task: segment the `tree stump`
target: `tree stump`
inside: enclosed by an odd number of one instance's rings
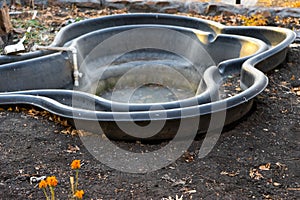
[[[5,0],[0,2],[0,46],[2,50],[4,46],[5,46],[12,43],[12,36],[13,28],[10,20],[9,11],[8,7]]]

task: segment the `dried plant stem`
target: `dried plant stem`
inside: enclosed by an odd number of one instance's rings
[[[46,188],[43,188],[43,192],[46,198],[46,200],[49,200],[49,198],[46,191]]]
[[[55,194],[54,189],[51,185],[50,188],[51,196],[51,200],[55,200]]]
[[[72,175],[70,178],[70,182],[72,193],[73,196],[75,194],[74,185],[74,178]]]
[[[77,191],[78,187],[78,177],[79,171],[80,170],[76,169],[75,183],[75,188],[74,192]],[[73,192],[73,194],[74,194],[74,193]]]

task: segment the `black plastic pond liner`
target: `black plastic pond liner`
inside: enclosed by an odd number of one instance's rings
[[[153,140],[158,139],[170,139],[174,137],[180,123],[184,120],[199,123],[198,132],[205,132],[210,125],[212,115],[225,112],[225,122],[215,125],[215,128],[220,128],[241,118],[251,109],[253,98],[263,91],[268,83],[268,78],[262,73],[272,70],[285,59],[287,47],[295,38],[295,33],[287,29],[272,27],[237,27],[225,26],[211,21],[174,15],[160,14],[123,14],[87,20],[72,24],[62,29],[57,35],[51,46],[76,49],[79,68],[79,72],[83,75],[79,80],[79,87],[74,87],[73,64],[72,55],[68,52],[38,51],[15,56],[0,56],[0,71],[1,75],[0,84],[0,104],[28,104],[37,106],[53,113],[84,125],[88,131],[100,132],[96,126],[100,125],[103,132],[109,137],[115,139],[137,139],[127,134],[118,126],[136,121],[141,125],[151,122],[166,122],[157,135],[145,139]],[[104,75],[97,80],[104,85],[108,83],[113,83],[140,64],[150,66],[161,61],[169,69],[176,70],[192,83],[191,90],[195,91],[195,96],[168,102],[150,103],[133,103],[119,102],[94,95],[95,91],[91,89],[95,80],[90,81],[99,74]],[[117,54],[133,43],[144,43],[137,37],[106,49],[96,49],[112,37],[126,32],[147,35],[151,40],[154,34],[147,34],[147,31],[152,31],[163,37],[165,33],[183,34],[200,45],[198,50],[192,54],[210,57],[205,63],[200,65],[197,56],[192,56],[188,53],[178,57],[159,50],[166,42],[175,54],[183,52],[182,42],[172,41],[169,36],[146,51],[133,51],[120,57],[119,61],[105,68],[105,60],[109,59],[109,52]],[[220,98],[222,81],[235,74],[240,74],[240,85],[243,91],[238,94],[224,99]],[[166,75],[161,76],[167,80],[166,84],[180,86],[181,82],[174,80]],[[136,77],[130,76],[126,83],[134,84]],[[157,64],[156,69],[164,72],[165,68]],[[150,59],[146,61],[136,61],[141,57]],[[175,36],[176,41],[183,38]],[[185,60],[192,61],[190,66]],[[188,126],[185,131],[189,134]]]

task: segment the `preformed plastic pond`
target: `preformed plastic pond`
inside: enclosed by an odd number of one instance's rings
[[[116,139],[132,139],[141,138],[150,140],[161,139],[171,139],[176,133],[183,120],[197,125],[197,132],[205,132],[211,125],[211,116],[221,114],[224,118],[224,122],[214,122],[214,128],[220,128],[241,118],[251,109],[253,98],[263,91],[268,83],[268,79],[264,73],[273,69],[285,59],[287,47],[295,38],[294,32],[287,29],[271,27],[236,27],[226,26],[210,21],[194,18],[163,14],[123,14],[87,20],[72,24],[62,29],[49,47],[36,47],[37,51],[15,56],[0,56],[0,104],[29,104],[39,107],[83,125],[84,129],[95,132],[100,123],[101,129],[108,137]],[[224,98],[222,85],[228,77],[239,74],[241,92],[233,96]],[[146,126],[150,123],[164,123],[156,134],[146,138],[142,134],[129,132],[138,132],[138,128],[134,127],[125,131],[120,126],[131,126],[133,121],[136,126]],[[185,126],[184,132],[187,136],[194,126]]]

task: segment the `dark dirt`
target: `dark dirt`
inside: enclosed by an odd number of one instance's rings
[[[300,65],[295,63],[284,63],[277,69],[269,73],[270,83],[266,90],[255,99],[255,104],[251,112],[242,120],[225,130],[214,148],[203,160],[197,157],[198,150],[202,143],[202,139],[195,140],[189,150],[173,164],[157,171],[146,174],[132,174],[120,172],[110,168],[98,162],[86,149],[78,136],[69,134],[62,134],[61,131],[66,132],[64,126],[49,120],[49,116],[29,115],[27,111],[10,111],[6,108],[0,112],[0,199],[44,199],[42,191],[37,187],[36,183],[30,184],[30,176],[56,176],[59,182],[55,190],[57,199],[67,199],[70,190],[69,183],[69,178],[72,173],[69,165],[73,159],[79,159],[84,163],[79,174],[79,187],[85,191],[84,199],[174,199],[183,195],[183,199],[300,199],[300,98],[291,89],[300,78]],[[149,144],[117,142],[121,146],[136,150],[146,146],[150,149],[156,149],[165,144]]]

